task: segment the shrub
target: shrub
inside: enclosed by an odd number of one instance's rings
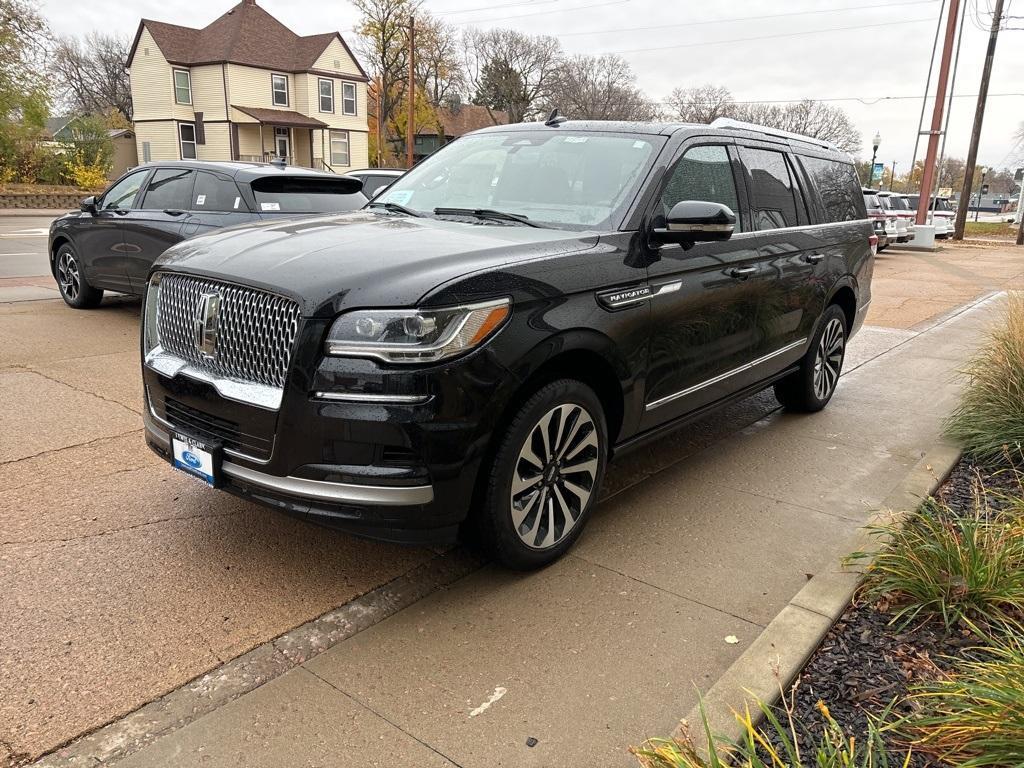
[[[982,461],[997,461],[1006,456],[1007,452],[1018,455],[1024,446],[1024,296],[1016,294],[1010,296],[1007,321],[991,331],[984,347],[969,363],[964,371],[968,378],[968,384],[957,407],[946,423],[946,434],[964,447],[965,452]]]
[[[749,705],[742,714],[734,713],[744,732],[739,742],[733,743],[712,734],[706,714],[701,706],[703,732],[706,743],[706,758],[688,734],[681,738],[648,740],[644,745],[630,749],[644,768],[724,768],[729,765],[744,768],[800,768],[808,764],[821,768],[885,768],[910,765],[911,751],[899,757],[891,755],[881,736],[881,722],[889,717],[888,709],[876,720],[869,719],[867,738],[862,742],[848,736],[833,718],[825,704],[818,701],[819,722],[818,733],[812,754],[801,754],[794,715],[793,700],[783,696],[784,723],[770,705],[757,700],[757,708],[766,721],[764,726],[756,727]]]
[[[977,495],[971,512],[959,514],[940,502],[929,500],[900,524],[874,526],[870,532],[888,539],[888,547],[876,554],[858,552],[850,556],[849,561],[875,560],[868,565],[862,593],[871,599],[894,602],[894,621],[908,623],[922,615],[939,615],[948,629],[966,621],[993,622],[1005,626],[1014,624],[1024,613],[1024,529],[1019,502],[1001,510],[995,509],[987,496]]]
[[[903,736],[911,742],[915,749],[962,768],[979,768],[983,766],[1024,766],[1024,638],[1019,629],[983,650],[984,660],[959,662],[952,673],[915,689],[911,697],[921,708],[920,712],[897,725]]]
[[[91,190],[102,189],[107,183],[106,174],[106,168],[102,166],[88,163],[76,152],[68,152],[67,173],[71,182],[79,187]]]

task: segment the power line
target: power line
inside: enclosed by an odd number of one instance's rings
[[[678,44],[666,46],[625,49],[603,52],[612,54],[633,53],[711,46],[715,45],[792,37],[823,34],[831,32],[855,30],[930,22],[932,18],[901,21],[892,21],[879,23],[838,27],[814,30],[784,33],[711,41]]]
[[[868,106],[872,106],[885,101],[893,101],[919,99],[921,95],[897,95],[899,96],[865,97],[848,96],[844,97],[810,98],[751,100],[729,100],[731,104],[751,105],[760,104],[780,104],[799,103],[805,101],[828,102],[847,102],[856,101]],[[1002,93],[988,94],[988,98],[1001,97],[1024,97],[1024,92],[1018,93]],[[977,94],[955,94],[948,98],[977,98]],[[701,106],[709,106],[715,104],[712,102],[700,103]],[[664,105],[669,105],[673,102],[663,101],[657,103]]]
[[[492,10],[513,7],[521,7],[526,6],[535,7],[541,5],[548,5],[559,2],[561,0],[526,0],[526,2],[507,3],[498,5],[486,6],[478,8],[459,10],[437,11],[431,11],[430,15],[437,16],[456,15],[468,13],[473,13],[488,10]]]
[[[886,8],[910,5],[933,4],[940,0],[909,0],[905,2],[883,3],[874,5],[850,6],[775,14],[684,22],[675,24],[667,24],[650,26],[606,29],[581,31],[559,32],[558,37],[602,34],[610,32],[627,32],[660,30],[684,27],[702,26],[714,24],[764,20],[828,13],[836,13],[848,11],[863,11],[871,9]]]
[[[632,1],[630,0],[607,0],[606,2],[592,3],[591,4],[555,9],[533,13],[502,17],[497,17],[450,22],[454,26],[489,23],[489,22],[513,20],[567,12],[614,5],[619,5]]]

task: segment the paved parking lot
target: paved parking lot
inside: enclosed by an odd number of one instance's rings
[[[223,494],[215,494],[171,470],[144,447],[140,422],[141,392],[137,359],[138,301],[110,296],[97,312],[73,312],[54,299],[53,283],[46,273],[44,219],[0,219],[0,488],[0,702],[0,765],[7,751],[35,756],[127,712],[256,645],[404,573],[433,557],[434,552],[367,542],[297,522]],[[718,440],[734,453],[745,449],[742,434],[777,409],[771,396],[763,393],[621,462],[610,474],[598,520],[636,520],[635,537],[624,537],[622,526],[599,525],[580,544],[579,559],[562,564],[566,588],[597,601],[619,593],[610,556],[631,560],[654,529],[698,523],[662,517],[674,499],[693,492],[685,472],[652,486],[639,482]],[[1024,251],[958,248],[939,254],[888,253],[878,260],[871,323],[907,329],[996,287],[1024,287]],[[749,579],[743,567],[766,511],[761,500],[737,506],[704,489],[694,510],[714,510],[716,522],[695,538],[691,552],[667,551],[651,560],[653,571],[641,576],[700,606],[706,582],[688,578],[679,558],[698,564],[724,585]],[[773,607],[830,557],[825,548],[812,546],[754,595],[741,596],[709,613],[708,663],[726,664],[736,649],[719,647],[719,637],[767,622]],[[818,498],[773,503],[771,527],[787,536],[830,540],[855,519],[796,512],[821,506]],[[493,622],[503,600],[530,601],[514,577],[489,577],[474,588],[493,591],[478,609]],[[851,348],[852,360],[866,360],[907,339],[901,331],[867,331]],[[602,563],[600,585],[589,575],[590,561]],[[913,458],[896,454],[878,458],[900,465]],[[735,539],[737,529],[753,532],[749,541]]]

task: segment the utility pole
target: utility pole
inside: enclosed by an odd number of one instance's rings
[[[945,105],[945,98],[954,43],[960,0],[951,0],[949,8],[938,77],[931,127],[928,133],[928,142],[921,183],[918,208],[915,221],[917,225],[925,225],[928,213],[928,194],[931,189],[936,167],[939,139],[941,133],[943,112]]]
[[[409,49],[408,53],[409,65],[407,93],[408,107],[408,114],[406,140],[407,167],[411,168],[414,162],[415,110],[415,99],[416,95],[415,82],[415,33],[414,16],[410,16],[409,25]]]
[[[893,191],[896,174],[897,160],[893,160],[891,167],[890,184],[890,190],[888,191]]]
[[[1016,239],[1016,245],[1024,245],[1024,168],[1018,170],[1015,176],[1015,180],[1019,177],[1018,185],[1020,185],[1016,216],[1018,228]]]
[[[964,185],[961,194],[961,203],[958,207],[955,222],[954,240],[963,240],[968,206],[962,204],[965,199],[969,202],[973,185],[973,177],[978,151],[996,45],[1002,21],[1004,0],[996,0],[985,61],[982,74],[968,155],[966,162]]]

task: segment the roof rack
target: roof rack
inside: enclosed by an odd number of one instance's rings
[[[777,129],[724,117],[718,117],[710,124],[712,128],[743,130],[775,137],[798,141],[834,151],[840,151],[837,145],[831,142]]]

